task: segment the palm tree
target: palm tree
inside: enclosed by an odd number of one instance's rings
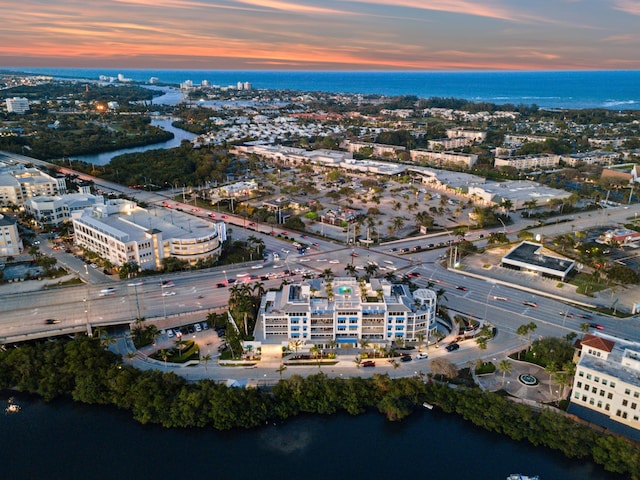
[[[296,358],[298,354],[298,349],[303,345],[303,341],[299,339],[295,339],[297,340],[291,340],[289,343],[289,347],[294,349],[295,353]]]
[[[356,268],[353,264],[349,264],[345,267],[345,271],[351,276],[356,276],[356,272],[357,272]]]
[[[516,333],[520,338],[520,347],[522,350],[522,346],[524,339],[524,338],[529,332],[529,326],[526,324],[522,324],[517,328]]]
[[[282,362],[280,366],[276,371],[278,374],[279,372],[280,380],[282,380],[282,375],[283,373],[287,368]]]
[[[552,395],[553,380],[555,376],[555,375],[558,371],[558,369],[555,363],[556,362],[551,362],[545,367],[545,371],[549,376],[549,385],[550,395]]]
[[[506,213],[510,212],[513,207],[513,201],[509,199],[503,199],[501,203],[501,205],[505,212]]]
[[[501,373],[502,371],[502,388],[504,388],[505,378],[507,373],[511,373],[513,369],[512,363],[507,360],[508,359],[503,359],[498,363],[497,368]]]
[[[531,344],[531,334],[537,329],[537,325],[535,322],[531,322],[527,325],[528,329],[528,342],[530,346]]]
[[[379,267],[377,265],[370,263],[365,266],[365,271],[369,277],[375,276],[375,274],[377,271]]]
[[[326,268],[321,274],[321,275],[324,279],[329,281],[334,278],[334,273],[332,269],[330,268]]]
[[[161,358],[163,359],[165,367],[165,370],[167,367],[167,360],[169,356],[169,354],[168,350],[164,349],[161,349],[159,353]]]
[[[337,340],[333,339],[328,342],[329,349],[330,348],[335,352],[337,348],[338,344]]]
[[[403,228],[405,224],[404,218],[400,217],[395,217],[392,222],[392,231],[397,231]]]
[[[423,332],[419,332],[415,335],[417,342],[418,340],[418,352],[420,352],[425,338],[425,333]]]
[[[318,367],[320,370],[321,366],[321,361],[322,359],[321,350],[318,345],[314,344],[310,349],[311,354],[317,359],[318,363]]]
[[[174,341],[174,345],[178,348],[180,359],[181,357],[182,349],[183,349],[186,342],[181,338],[178,339]]]
[[[361,338],[360,341],[360,347],[362,351],[365,351],[370,345],[370,341],[367,339]]]
[[[253,294],[259,297],[262,297],[265,293],[266,292],[265,288],[264,283],[260,282],[257,282],[253,284]]]

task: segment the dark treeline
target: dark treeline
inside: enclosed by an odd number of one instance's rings
[[[329,378],[321,373],[304,378],[296,376],[281,381],[270,390],[229,388],[209,380],[189,384],[180,376],[159,371],[141,371],[123,364],[118,356],[106,350],[99,339],[79,336],[74,340],[62,340],[35,342],[0,352],[0,389],[10,388],[40,395],[46,400],[68,395],[75,401],[91,404],[111,405],[131,411],[134,419],[142,423],[153,423],[168,427],[212,427],[220,430],[257,427],[269,422],[283,420],[302,413],[327,415],[343,411],[353,415],[375,408],[390,420],[402,420],[424,401],[437,405],[444,411],[461,415],[467,420],[490,431],[504,434],[515,440],[527,440],[534,445],[553,448],[572,458],[591,458],[608,470],[624,474],[633,479],[640,479],[640,446],[621,437],[600,433],[550,410],[538,412],[495,394],[482,392],[478,389],[452,388],[445,384],[426,383],[419,377],[391,379],[386,375],[375,375],[371,378]]]

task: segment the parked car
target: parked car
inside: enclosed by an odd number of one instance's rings
[[[171,329],[167,329],[166,332],[168,338],[173,338],[174,336],[174,331]]]
[[[201,323],[203,330],[207,330],[209,329],[209,325],[206,321]]]
[[[428,357],[429,356],[425,353],[423,352],[419,352],[415,357],[416,360],[427,359]]]
[[[367,360],[363,362],[362,361],[362,366],[365,367],[375,367],[375,362],[371,360]]]
[[[446,349],[449,352],[451,352],[459,349],[460,347],[458,343],[452,343],[448,345],[447,344]]]
[[[411,355],[407,354],[403,354],[402,356],[401,354],[400,360],[403,362],[408,362],[412,360],[412,359]]]
[[[202,330],[202,328],[200,324],[199,323],[195,323],[194,326],[196,332],[201,332]]]

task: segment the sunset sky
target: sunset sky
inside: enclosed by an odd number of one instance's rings
[[[0,0],[0,67],[64,67],[289,70],[527,70],[640,69],[640,0],[229,0]]]

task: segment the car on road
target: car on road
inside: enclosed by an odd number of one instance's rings
[[[144,282],[142,281],[134,281],[136,282],[129,283],[128,286],[131,287],[140,286],[144,284]]]
[[[429,356],[425,353],[423,352],[419,352],[415,357],[416,360],[427,359],[428,357]]]
[[[254,222],[252,222],[250,223],[249,224],[250,227],[255,227],[256,225],[256,223]]]
[[[562,311],[558,313],[562,316],[566,316],[568,318],[573,318],[574,316],[574,314],[570,312],[566,311]]]
[[[61,323],[60,322],[60,320],[54,319],[46,319],[44,323],[48,325],[57,324]]]
[[[467,291],[467,288],[463,286],[456,286],[456,289],[459,290],[463,291]]]
[[[257,264],[259,265],[255,265],[250,268],[252,269],[259,269],[263,268],[263,265],[261,265]]]
[[[412,360],[412,359],[411,355],[407,354],[404,354],[400,356],[400,360],[403,362],[408,362]]]
[[[356,252],[351,252],[350,256],[351,255],[353,257],[359,257],[359,254]]]
[[[176,292],[174,291],[165,291],[167,292],[163,292],[162,295],[163,297],[176,295]]]
[[[460,347],[458,343],[451,343],[445,347],[448,352],[451,352],[459,349]]]
[[[227,286],[226,283],[225,283],[220,282],[216,284],[216,287],[219,288],[223,288]]]
[[[170,280],[164,280],[166,281],[161,281],[160,284],[162,288],[170,288],[174,286],[174,283]]]
[[[592,315],[586,314],[578,314],[578,317],[583,318],[581,319],[591,320],[593,319]]]
[[[228,216],[226,215],[221,215],[221,218],[224,219],[228,219]]]
[[[603,330],[604,328],[601,324],[595,323],[591,323],[588,325],[592,328],[600,330]]]
[[[115,294],[115,288],[113,288],[109,287],[111,288],[106,288],[101,290],[99,295],[102,297],[103,296],[110,296]]]
[[[499,296],[493,296],[494,301],[495,300],[502,301],[508,301],[508,298]]]
[[[367,360],[363,362],[362,361],[362,366],[365,367],[375,367],[375,362],[371,360]]]
[[[281,235],[286,236],[290,234],[286,231],[282,231],[281,234]]]
[[[339,264],[340,262],[339,260],[335,259],[331,260],[328,262],[331,264]]]
[[[281,248],[281,252],[285,253],[286,254],[290,253],[290,250],[289,250],[285,248]]]
[[[214,213],[210,213],[208,216],[213,219],[217,218],[216,217],[216,214]]]
[[[522,301],[523,305],[535,308],[537,308],[537,304],[533,302],[529,301]]]
[[[408,278],[417,278],[421,277],[421,274],[417,272],[409,272],[407,275]]]

